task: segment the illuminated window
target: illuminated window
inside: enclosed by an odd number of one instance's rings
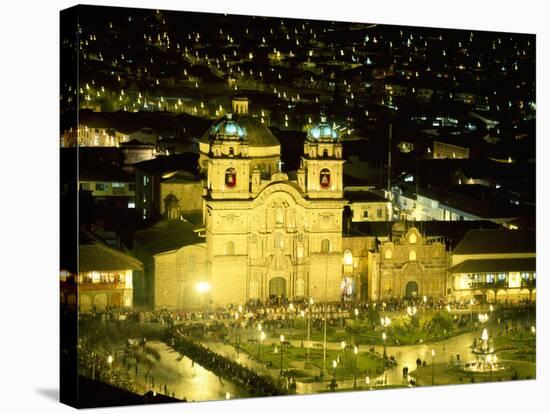
[[[233,188],[236,184],[236,179],[237,177],[235,168],[230,167],[232,168],[228,168],[225,172],[225,185],[230,188]]]
[[[249,285],[249,294],[250,298],[258,298],[259,296],[259,283],[256,281],[251,281]]]
[[[416,252],[415,250],[411,250],[409,253],[409,261],[416,261],[417,255],[416,256]]]
[[[274,247],[277,249],[281,249],[284,247],[284,243],[283,234],[279,232],[278,232],[274,234]]]
[[[417,237],[415,233],[411,233],[409,237],[409,243],[412,244],[416,244],[417,240]]]
[[[325,168],[320,171],[319,178],[319,180],[321,188],[327,188],[330,186],[331,178],[330,170],[329,170]]]
[[[489,283],[494,283],[495,279],[495,274],[491,273],[488,273],[486,276],[486,282]]]
[[[235,252],[235,246],[233,241],[227,241],[225,244],[225,255],[233,255]]]
[[[392,253],[393,253],[391,248],[387,248],[385,251],[384,255],[385,259],[392,259]]]
[[[276,211],[275,218],[276,225],[283,225],[284,219],[284,211],[282,207],[277,207]]]
[[[499,282],[505,281],[506,279],[506,273],[498,273],[497,277]]]
[[[300,278],[296,280],[296,296],[298,296],[300,297],[305,295],[305,285],[304,280]]]

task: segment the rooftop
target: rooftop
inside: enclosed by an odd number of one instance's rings
[[[492,230],[485,229],[483,230],[470,230],[455,248],[453,254],[457,255],[478,254],[496,254],[519,253],[536,253],[536,236],[535,231],[527,230],[502,230],[504,229]]]

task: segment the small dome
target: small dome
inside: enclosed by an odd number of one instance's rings
[[[246,139],[246,129],[242,128],[236,121],[232,120],[232,115],[227,113],[227,116],[214,124],[211,131],[211,137],[215,139]]]
[[[339,136],[337,132],[331,125],[327,123],[325,116],[321,117],[321,122],[313,126],[308,132],[308,138],[311,140],[328,140],[326,139],[334,140],[338,139]]]

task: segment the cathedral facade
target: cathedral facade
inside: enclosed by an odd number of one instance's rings
[[[343,274],[342,217],[345,201],[343,197],[342,148],[338,135],[324,118],[308,132],[296,180],[291,180],[280,169],[280,146],[271,144],[271,132],[245,113],[234,119],[231,115],[215,123],[201,142],[201,165],[206,171],[206,183],[203,214],[206,238],[206,281],[210,288],[208,292],[209,300],[217,304],[240,303],[255,299],[307,297],[311,296],[320,300],[339,300]]]

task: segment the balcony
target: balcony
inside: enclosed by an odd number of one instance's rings
[[[524,289],[532,289],[536,288],[536,280],[522,280],[521,283],[521,288]]]
[[[112,290],[125,289],[126,287],[125,283],[120,281],[112,282],[98,282],[85,281],[78,283],[78,289],[82,291],[101,290]]]
[[[508,282],[505,280],[496,280],[493,282],[479,282],[471,281],[469,284],[472,289],[486,290],[487,289],[504,289],[508,288]]]

